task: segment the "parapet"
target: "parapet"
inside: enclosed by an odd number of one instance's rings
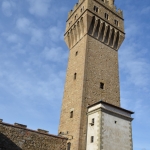
[[[60,137],[56,135],[49,134],[49,131],[41,129],[34,130],[30,129],[27,128],[27,125],[22,124],[18,123],[11,124],[3,122],[3,119],[0,119],[0,124],[5,126],[9,126],[13,128],[17,128],[24,129],[29,131],[38,133],[45,134],[56,137]],[[63,137],[62,136],[62,138],[63,138]]]
[[[114,1],[113,0],[107,1],[109,0],[93,0],[95,1],[99,3],[100,3],[106,7],[107,7],[112,11],[121,17],[123,17],[123,11],[119,9],[114,5]],[[68,18],[70,18],[70,17],[77,9],[80,5],[82,3],[87,0],[79,0],[79,2],[75,4],[73,10],[70,10],[69,14],[68,12]]]
[[[36,130],[32,130],[27,128],[27,125],[19,124],[21,123],[16,123],[12,124],[4,123],[2,119],[0,119],[0,148],[2,145],[2,149],[7,149],[24,150],[28,150],[26,149],[32,150],[30,149],[35,150],[43,149],[50,150],[54,149],[57,150],[66,150],[67,140],[67,138],[61,136],[49,134],[49,132],[45,130],[41,129]]]

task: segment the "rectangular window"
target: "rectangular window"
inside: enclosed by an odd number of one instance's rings
[[[67,150],[70,150],[71,148],[71,143],[69,143],[71,142],[67,143]]]
[[[95,142],[94,141],[94,136],[91,136],[91,143]]]
[[[100,82],[100,89],[104,89],[104,83]]]
[[[73,111],[71,111],[70,114],[70,118],[73,118]]]
[[[92,122],[93,125],[95,121],[93,117]]]
[[[75,81],[77,77],[77,73],[74,73],[74,79]]]
[[[77,18],[77,13],[75,16],[75,21]]]
[[[76,51],[75,56],[79,55],[78,54],[78,51]]]
[[[105,17],[108,21],[109,17],[107,13],[106,14],[105,12]]]
[[[93,6],[95,7],[93,8],[95,12],[99,12],[97,11],[99,10],[97,6]]]
[[[116,20],[114,20],[115,25],[117,25],[118,27],[119,24],[120,23]]]

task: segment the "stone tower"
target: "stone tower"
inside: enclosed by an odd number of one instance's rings
[[[87,107],[96,103],[101,100],[116,107],[120,107],[120,93],[119,84],[118,61],[118,50],[124,39],[124,23],[123,14],[121,10],[116,10],[116,7],[114,5],[114,0],[80,0],[69,13],[66,26],[65,39],[66,43],[70,50],[67,72],[61,114],[59,129],[59,134],[63,135],[68,137],[68,149],[75,150],[86,150],[87,127],[88,117],[87,113],[88,111]]]

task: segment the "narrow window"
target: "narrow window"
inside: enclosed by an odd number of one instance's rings
[[[73,111],[71,111],[70,114],[70,118],[73,118]]]
[[[114,20],[115,25],[117,25],[118,27],[119,24],[120,23],[116,20]]]
[[[115,124],[117,124],[117,121],[115,121]]]
[[[67,143],[67,150],[70,150],[71,148],[71,143],[69,143],[71,142]]]
[[[105,13],[105,17],[108,21],[108,17],[109,18],[107,13]]]
[[[72,22],[73,21],[69,22],[69,26],[71,26]]]
[[[102,0],[103,2],[105,1],[103,0]]]
[[[92,119],[92,125],[93,123],[93,126],[95,121],[93,117]]]
[[[75,81],[77,77],[77,73],[74,73],[74,79]]]
[[[99,10],[97,6],[93,6],[95,7],[93,8],[95,12],[99,12],[97,11]]]
[[[75,21],[77,18],[77,13],[75,16]]]
[[[79,55],[78,54],[78,51],[76,51],[75,56]]]
[[[91,136],[91,143],[95,142],[94,141],[94,136]]]
[[[104,83],[100,82],[100,89],[104,89]]]

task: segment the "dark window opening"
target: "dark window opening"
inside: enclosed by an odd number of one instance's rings
[[[77,13],[75,16],[75,21],[77,18]]]
[[[104,83],[100,82],[100,88],[103,89],[104,89]]]
[[[117,121],[115,121],[115,124],[117,124]]]
[[[119,24],[120,23],[116,20],[114,20],[115,25],[117,25],[118,27]]]
[[[105,1],[103,0],[102,0],[103,2]]]
[[[71,143],[69,143],[71,142],[67,143],[67,150],[71,150]]]
[[[93,8],[95,12],[99,12],[97,11],[99,10],[97,6],[93,6],[95,7]]]
[[[95,142],[94,141],[94,136],[91,136],[91,143]]]
[[[107,13],[105,13],[105,17],[108,21],[108,17],[109,18]]]
[[[78,54],[78,51],[76,51],[75,56],[79,55]]]
[[[75,81],[77,77],[77,73],[74,73],[74,79]]]
[[[92,122],[93,126],[94,125],[95,119],[93,117]]]
[[[73,118],[73,111],[71,111],[70,114],[70,118]]]
[[[95,121],[93,117],[90,123],[91,126],[94,126],[94,123]]]
[[[92,121],[93,125],[95,121],[93,117]]]

